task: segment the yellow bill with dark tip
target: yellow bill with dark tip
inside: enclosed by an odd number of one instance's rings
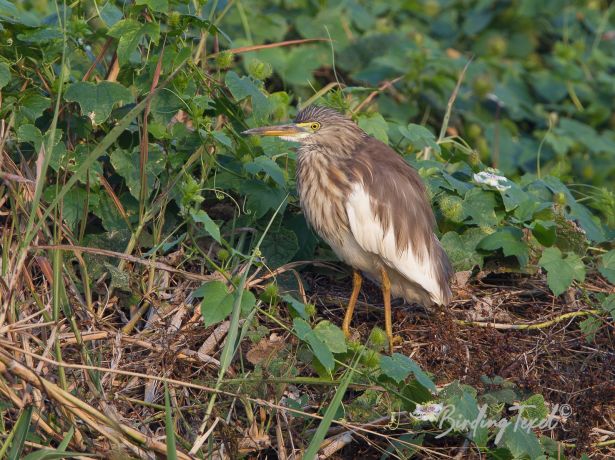
[[[285,125],[281,125],[253,128],[242,132],[242,134],[250,135],[271,136],[291,136],[301,134],[306,132],[305,129],[295,124],[289,124]]]

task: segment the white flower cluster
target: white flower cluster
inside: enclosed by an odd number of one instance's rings
[[[499,191],[505,191],[510,188],[510,185],[506,185],[509,181],[506,177],[498,175],[493,172],[487,171],[481,171],[481,172],[473,174],[473,179],[475,183],[487,185],[492,187]]]

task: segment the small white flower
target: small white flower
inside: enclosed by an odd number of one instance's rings
[[[474,182],[478,184],[482,184],[490,186],[500,191],[505,191],[510,188],[510,185],[504,185],[509,181],[506,177],[487,171],[483,171],[478,173],[473,174],[473,178]]]
[[[433,422],[437,421],[440,414],[444,408],[443,404],[439,403],[430,403],[423,405],[418,404],[413,412],[413,414],[416,418],[423,421],[428,421]]]

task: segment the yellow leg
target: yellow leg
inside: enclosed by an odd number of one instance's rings
[[[355,307],[361,287],[362,283],[362,277],[359,271],[354,270],[353,275],[353,289],[349,301],[343,322],[342,329],[346,337],[350,336],[349,328]]]
[[[391,286],[389,278],[387,273],[385,269],[381,267],[382,289],[384,303],[385,323],[385,331],[388,339],[389,345],[389,353],[393,353],[393,344],[392,323],[391,300]]]

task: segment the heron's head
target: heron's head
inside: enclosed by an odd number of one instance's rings
[[[243,132],[243,134],[280,137],[285,140],[297,142],[305,146],[317,146],[333,154],[351,154],[355,146],[366,134],[357,124],[341,113],[331,108],[316,106],[309,106],[298,113],[294,122],[287,124],[254,128]]]

